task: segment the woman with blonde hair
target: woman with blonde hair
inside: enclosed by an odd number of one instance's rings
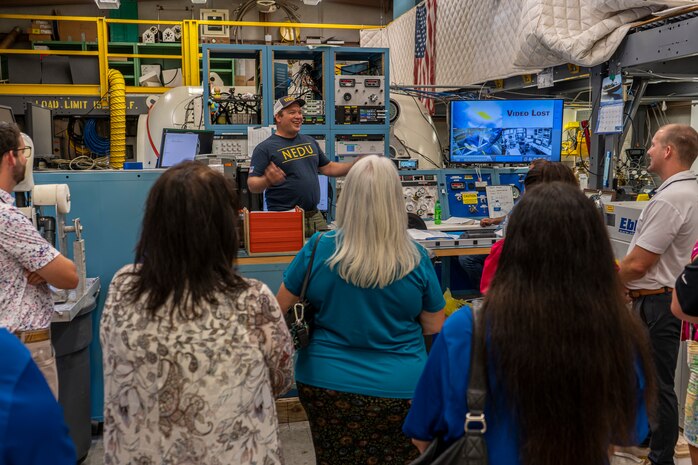
[[[401,424],[409,408],[409,402],[426,359],[423,335],[437,333],[443,323],[445,302],[432,264],[425,249],[411,239],[406,229],[407,217],[401,185],[395,165],[387,157],[369,156],[359,160],[352,168],[345,181],[338,206],[335,231],[313,236],[287,269],[277,298],[282,309],[286,309],[297,301],[315,242],[318,241],[306,297],[317,310],[314,330],[308,347],[299,351],[296,369],[299,397],[308,415],[318,464],[404,464],[416,456],[408,440],[401,432]]]

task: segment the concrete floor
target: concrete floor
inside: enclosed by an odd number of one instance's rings
[[[315,459],[309,425],[307,421],[301,422],[285,423],[279,424],[280,436],[286,465],[315,465]],[[83,465],[104,465],[103,454],[104,450],[101,436],[93,439],[90,451]]]
[[[285,465],[315,465],[315,457],[309,425],[307,421],[288,423],[281,423],[279,426]],[[623,449],[611,461],[611,465],[637,465],[642,463],[641,457],[645,457],[649,449],[641,449],[632,447]],[[83,465],[103,465],[103,444],[101,436],[93,439],[90,451]],[[687,454],[687,447],[684,437],[680,435],[676,450],[681,452],[675,458],[675,465],[691,465],[690,459]]]

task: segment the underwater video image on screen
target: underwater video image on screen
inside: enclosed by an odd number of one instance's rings
[[[451,101],[450,150],[450,162],[455,163],[525,163],[538,158],[542,158],[554,161],[560,161],[562,126],[562,116],[563,104],[562,100],[489,100],[485,101]]]

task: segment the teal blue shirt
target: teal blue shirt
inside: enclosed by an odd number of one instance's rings
[[[426,353],[419,318],[421,311],[436,312],[446,306],[436,273],[425,249],[417,245],[422,257],[418,266],[405,277],[384,288],[360,288],[345,281],[338,275],[337,268],[330,270],[325,261],[334,253],[336,232],[332,231],[322,237],[318,246],[306,297],[318,310],[315,320],[315,329],[308,347],[299,351],[296,366],[296,380],[302,383],[344,392],[387,398],[411,398],[426,361]],[[284,273],[284,284],[291,293],[299,295],[313,245],[318,238],[317,234],[309,240]]]

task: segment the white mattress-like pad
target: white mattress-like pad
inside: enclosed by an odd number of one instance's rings
[[[438,0],[437,9],[436,44],[436,85],[461,86],[522,74],[535,73],[546,67],[569,63],[585,66],[594,66],[608,60],[620,44],[633,23],[657,11],[670,7],[698,4],[697,0],[447,0]],[[390,49],[391,83],[399,85],[413,85],[415,8],[398,18],[384,29],[361,31],[361,47],[386,47]]]

